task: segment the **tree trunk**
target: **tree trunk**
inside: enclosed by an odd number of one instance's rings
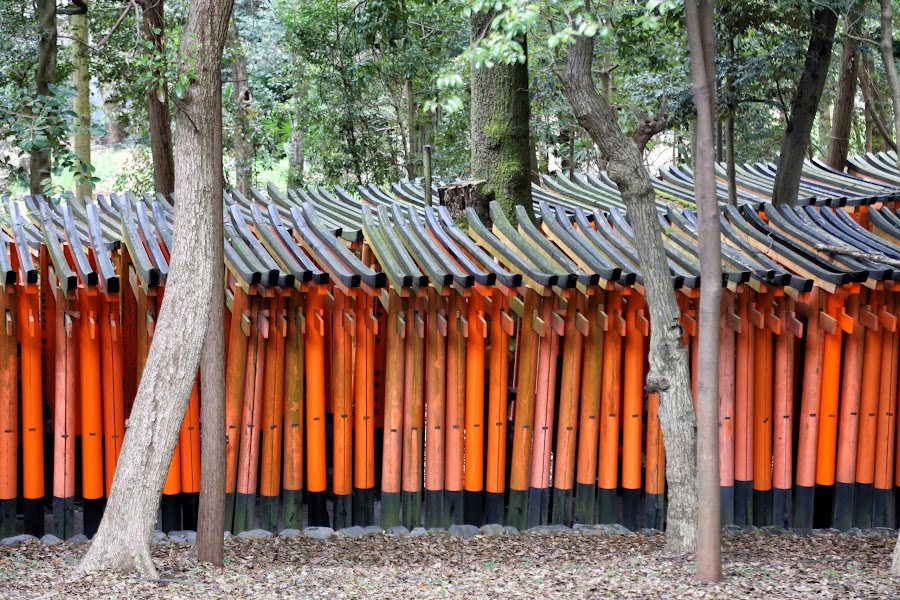
[[[57,50],[57,36],[56,5],[55,0],[36,0],[36,14],[39,30],[41,35],[38,45],[36,84],[36,95],[41,96],[50,96],[49,85],[54,84],[56,80]],[[31,153],[30,164],[30,182],[29,186],[31,194],[43,194],[43,182],[51,177],[50,165],[51,161],[50,150],[46,148]]]
[[[418,152],[419,146],[417,142],[416,115],[416,106],[412,79],[407,79],[404,89],[406,100],[407,128],[407,136],[406,161],[407,177],[411,180],[416,177],[416,157]]]
[[[900,144],[900,79],[893,53],[892,20],[892,7],[891,0],[880,0],[881,14],[881,39],[879,44],[887,78],[893,107],[895,139]],[[897,164],[900,169],[900,152],[897,152]],[[897,562],[895,555],[895,567]]]
[[[147,88],[148,117],[155,190],[168,196],[175,190],[175,173],[170,111],[165,87],[151,82]],[[165,33],[164,0],[139,0],[143,13],[143,38],[153,44],[153,48],[145,50],[148,55],[165,52]],[[154,75],[161,76],[165,73],[163,67]]]
[[[472,171],[474,178],[486,180],[485,188],[503,208],[508,217],[513,218],[515,205],[522,205],[533,220],[534,216],[531,197],[529,132],[530,126],[530,106],[528,68],[527,62],[508,65],[497,64],[491,68],[473,68],[471,87],[471,129]],[[495,15],[494,11],[472,13],[470,20],[471,43],[477,43],[487,32]],[[527,55],[526,41],[524,35],[519,41]]]
[[[697,529],[697,560],[696,579],[704,581],[719,581],[722,575],[720,545],[720,487],[718,437],[719,367],[719,336],[722,283],[721,238],[713,152],[713,140],[716,120],[715,97],[715,61],[714,0],[685,0],[686,27],[691,60],[691,76],[697,114],[697,136],[699,144],[695,151],[695,195],[698,212],[698,227],[701,276],[701,291],[699,313],[697,404],[697,495],[699,502]]]
[[[301,117],[298,109],[292,120],[292,129],[290,138],[289,153],[288,187],[294,188],[299,187],[303,184],[305,164],[304,146],[305,136],[305,129],[301,121]]]
[[[854,114],[858,71],[856,56],[857,38],[860,34],[863,12],[865,8],[865,0],[857,0],[851,6],[845,19],[844,30],[847,35],[844,36],[839,66],[839,76],[836,90],[830,137],[828,145],[827,163],[833,168],[841,171],[845,171],[849,149],[849,139]]]
[[[587,130],[608,161],[608,175],[618,186],[634,230],[638,254],[645,283],[646,299],[650,314],[651,332],[649,354],[650,371],[646,384],[647,390],[660,395],[660,417],[666,453],[666,470],[669,492],[667,515],[667,550],[678,555],[695,550],[697,526],[697,484],[695,434],[696,419],[691,398],[691,387],[686,350],[682,343],[683,330],[659,227],[654,192],[649,175],[636,144],[620,131],[616,114],[597,92],[591,73],[594,43],[592,38],[578,37],[569,50],[566,71],[561,74],[566,94],[579,124]]]
[[[224,544],[226,465],[225,379],[224,302],[221,285],[214,283],[210,300],[209,323],[201,356],[201,390],[202,394],[201,413],[202,430],[201,434],[201,479],[196,546],[197,556],[200,561],[222,566],[224,557]],[[223,202],[215,202],[211,208],[213,223],[216,230],[213,237],[214,253],[213,272],[214,281],[224,285],[225,277],[224,262]]]
[[[177,196],[174,239],[165,299],[161,307],[154,337],[127,428],[107,507],[98,531],[78,570],[83,573],[105,570],[135,570],[147,577],[157,576],[149,551],[163,485],[195,380],[209,323],[214,289],[221,289],[221,267],[215,264],[220,235],[222,194],[221,61],[233,0],[194,0],[190,7],[178,59],[194,66],[195,77],[188,85],[177,118],[179,137],[176,166]]]
[[[125,123],[121,122],[122,109],[122,105],[110,102],[104,102],[103,106],[106,130],[106,133],[103,139],[104,143],[113,145],[118,144],[124,141],[128,135]]]
[[[91,117],[90,94],[89,49],[89,18],[85,2],[85,14],[73,14],[70,21],[72,27],[74,41],[73,45],[74,85],[77,95],[74,102],[75,121],[74,150],[77,159],[76,163],[75,188],[76,197],[81,201],[86,197],[92,197],[91,172]]]
[[[867,52],[862,54],[862,67],[860,71],[860,88],[863,94],[866,126],[865,133],[865,145],[867,153],[873,151],[872,127],[876,127],[884,143],[897,152],[897,146],[882,119],[880,114],[876,88],[870,78],[871,58]]]
[[[252,182],[254,149],[251,137],[252,133],[250,128],[249,109],[252,98],[247,71],[247,61],[237,27],[237,22],[233,21],[226,43],[230,49],[233,56],[231,71],[232,87],[231,102],[236,125],[232,142],[234,151],[236,183],[235,187],[243,196],[248,196]]]
[[[773,203],[795,205],[797,198],[802,168],[809,142],[810,135],[819,103],[827,77],[832,51],[838,16],[834,9],[829,6],[821,6],[814,11],[812,29],[803,72],[799,80],[785,134],[782,142],[773,192]]]

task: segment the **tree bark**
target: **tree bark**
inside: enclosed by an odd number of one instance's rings
[[[854,113],[858,71],[856,56],[857,40],[860,34],[863,12],[865,8],[865,0],[858,0],[851,5],[845,20],[843,41],[839,67],[839,73],[832,118],[832,126],[828,146],[827,163],[833,168],[841,171],[845,171],[849,149],[849,139]]]
[[[226,465],[225,383],[224,300],[221,286],[214,283],[210,300],[209,324],[202,350],[200,367],[202,400],[201,407],[201,477],[196,546],[197,556],[200,561],[222,566],[224,558],[224,544]],[[213,223],[216,230],[213,241],[214,249],[213,275],[214,281],[224,285],[225,277],[224,262],[223,202],[215,202],[211,208]]]
[[[472,171],[474,178],[486,180],[485,189],[503,208],[508,217],[514,220],[514,207],[521,204],[534,219],[531,195],[530,166],[530,103],[528,69],[527,62],[508,65],[497,64],[491,68],[473,68],[471,86],[471,131]],[[495,15],[494,11],[472,13],[470,20],[471,42],[476,44],[487,31]],[[526,40],[523,36],[519,41],[527,54]],[[487,213],[486,207],[483,211],[476,209],[480,214]]]
[[[38,43],[38,49],[36,83],[36,95],[41,96],[50,96],[49,85],[56,83],[57,47],[57,34],[56,5],[55,0],[36,0],[36,15],[41,37]],[[45,148],[31,153],[30,162],[30,179],[29,186],[31,194],[43,194],[43,182],[51,177],[51,155],[49,149]]]
[[[155,189],[169,197],[175,189],[175,173],[170,111],[165,88],[152,81],[147,88],[148,117]],[[145,49],[148,54],[165,52],[165,33],[164,0],[137,0],[143,10],[143,38],[153,43],[153,49]],[[162,76],[163,72],[156,72],[156,77]]]
[[[860,80],[859,84],[863,94],[866,123],[866,137],[865,146],[867,152],[872,152],[872,139],[871,130],[873,125],[877,128],[884,143],[896,152],[898,148],[891,135],[879,114],[876,98],[872,97],[873,86],[869,75],[869,71],[871,67],[871,59],[868,54],[863,53],[862,68],[860,71]]]
[[[254,149],[251,137],[252,133],[250,128],[249,109],[252,99],[247,72],[247,60],[243,48],[236,21],[233,21],[226,43],[232,54],[232,64],[231,69],[232,89],[231,100],[235,123],[235,128],[232,142],[234,154],[236,183],[235,187],[243,196],[248,196],[252,181]]]
[[[895,137],[900,143],[900,79],[893,53],[892,20],[892,7],[891,0],[880,0],[881,16],[881,38],[879,46],[888,81],[893,108]],[[897,164],[900,169],[900,153],[897,153]],[[890,140],[890,135],[885,137]],[[897,561],[895,555],[895,566]]]
[[[796,203],[803,163],[805,158],[816,113],[827,77],[832,51],[838,16],[831,6],[821,6],[814,11],[812,29],[803,72],[798,83],[780,152],[773,192],[773,203],[792,205]]]
[[[87,197],[92,197],[92,186],[89,180],[91,176],[91,130],[90,81],[89,52],[89,17],[87,11],[87,0],[85,0],[85,13],[72,15],[70,21],[73,32],[74,85],[77,95],[74,102],[75,121],[74,150],[77,159],[76,163],[75,190],[76,196],[80,201]]]
[[[407,136],[406,161],[407,177],[411,180],[416,177],[416,156],[418,152],[419,146],[417,142],[416,119],[416,105],[414,96],[412,79],[408,79],[404,85],[404,89],[406,101],[407,127]]]
[[[597,92],[591,73],[594,42],[592,38],[578,37],[569,48],[566,69],[561,75],[567,98],[572,107],[578,123],[587,130],[608,162],[608,175],[618,186],[634,230],[638,254],[645,282],[646,299],[650,314],[651,330],[649,356],[650,370],[646,383],[647,390],[660,395],[660,417],[666,453],[666,470],[669,492],[667,515],[667,549],[672,553],[681,554],[694,551],[696,544],[697,510],[697,486],[695,434],[696,419],[691,398],[691,387],[686,350],[682,343],[683,330],[659,227],[654,192],[649,175],[636,144],[620,130],[615,113]]]
[[[719,581],[722,575],[720,545],[720,488],[718,438],[719,366],[719,338],[721,294],[721,237],[713,152],[716,116],[715,103],[715,61],[714,0],[685,0],[686,27],[691,60],[691,79],[697,114],[697,136],[699,143],[695,151],[695,195],[698,212],[699,253],[701,272],[701,292],[699,310],[697,405],[697,481],[698,485],[697,560],[696,579],[703,581]]]
[[[221,268],[215,264],[221,220],[218,206],[222,201],[221,58],[234,0],[195,0],[191,3],[179,53],[180,60],[194,66],[194,77],[188,85],[176,119],[179,135],[176,166],[177,196],[174,239],[165,299],[161,308],[154,337],[127,428],[107,507],[98,531],[78,570],[82,573],[110,570],[135,570],[146,577],[157,577],[149,549],[163,485],[195,380],[210,319],[210,306],[214,288],[222,289]]]

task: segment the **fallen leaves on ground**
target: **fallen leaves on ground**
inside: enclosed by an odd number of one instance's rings
[[[356,539],[336,537],[322,543],[302,537],[226,541],[226,565],[220,568],[196,562],[190,546],[160,545],[152,552],[161,580],[155,581],[108,573],[74,579],[74,569],[87,547],[65,543],[49,548],[33,541],[23,546],[0,549],[0,598],[102,597],[107,598],[267,598],[290,597],[339,598],[468,598],[472,597],[611,598],[887,598],[900,597],[900,579],[888,573],[894,539],[834,535],[807,537],[788,535],[770,537],[747,533],[723,538],[723,582],[701,583],[694,580],[695,558],[666,556],[663,535],[583,536],[575,532],[461,539],[442,534],[395,538],[379,535]]]

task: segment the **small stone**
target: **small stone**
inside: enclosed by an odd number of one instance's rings
[[[570,528],[563,525],[557,524],[552,525],[541,525],[530,528],[526,530],[526,533],[558,533],[569,532],[572,530]]]
[[[865,533],[866,537],[879,538],[891,538],[896,537],[897,531],[891,528],[881,527],[868,528]]]
[[[744,533],[754,534],[758,534],[759,530],[759,528],[755,526],[751,525],[747,525],[740,530]]]
[[[171,531],[168,536],[171,542],[182,545],[192,544],[196,543],[196,533],[192,531]]]
[[[727,536],[734,535],[742,531],[742,527],[738,525],[733,524],[729,524],[722,529],[722,534]]]
[[[502,536],[507,535],[506,529],[502,525],[498,524],[489,524],[481,527],[480,531],[483,536],[490,537]]]
[[[297,537],[302,535],[302,531],[297,529],[289,528],[290,529],[285,529],[281,531],[277,536],[283,538],[288,538]]]
[[[303,530],[303,534],[306,538],[323,541],[330,539],[335,533],[333,529],[329,527],[313,526],[315,527],[308,527]]]
[[[41,542],[46,546],[51,547],[49,546],[54,546],[62,542],[59,538],[54,535],[50,534],[46,534],[41,538]]]
[[[653,528],[641,528],[638,533],[645,536],[652,536],[657,535],[663,533],[663,532],[657,529]]]
[[[812,532],[813,530],[809,528],[796,528],[791,531],[798,537],[803,538],[807,538],[812,536],[813,534]]]
[[[231,532],[229,531],[225,531],[223,535],[223,539],[226,540],[228,540],[232,538],[233,537]]]
[[[454,524],[449,528],[448,532],[451,536],[466,539],[473,538],[481,534],[481,529],[472,525],[458,525]]]
[[[785,528],[778,526],[771,525],[769,526],[765,526],[759,529],[759,533],[763,534],[767,536],[778,536],[785,535],[789,532]]]
[[[620,524],[601,524],[599,527],[601,531],[607,534],[612,535],[626,535],[632,533],[627,528]]]
[[[863,532],[860,528],[852,527],[845,532],[848,537],[852,537],[857,538],[863,537]]]
[[[384,531],[380,526],[375,525],[371,525],[363,528],[363,535],[366,536],[379,535],[383,535]]]
[[[241,532],[235,537],[242,539],[250,539],[252,540],[272,538],[272,533],[266,530],[260,529],[253,529],[253,530]]]
[[[39,539],[34,536],[26,534],[5,538],[2,540],[0,540],[0,546],[14,546],[23,545],[32,540],[36,540]]]
[[[437,535],[442,534],[447,532],[448,531],[444,528],[440,527],[435,527],[427,529],[427,533],[430,535]]]
[[[336,533],[336,535],[351,538],[357,539],[363,537],[365,534],[365,529],[359,526],[352,526],[345,528],[339,529]]]
[[[575,524],[572,528],[574,532],[587,536],[600,536],[605,535],[603,531],[597,527],[591,525],[581,524]]]
[[[90,540],[86,535],[82,534],[77,534],[68,540],[69,544],[78,545],[86,543]],[[157,533],[162,533],[161,531]],[[165,536],[165,534],[162,535]]]
[[[416,527],[410,532],[410,536],[415,537],[424,535],[428,532],[422,527]]]
[[[167,535],[161,531],[155,531],[152,538],[151,543],[152,547],[169,540]],[[75,541],[73,537],[70,541],[71,542]]]
[[[405,527],[401,525],[390,527],[392,528],[388,529],[387,534],[392,537],[398,537],[405,536],[410,534],[409,530]]]
[[[815,529],[811,530],[810,535],[813,537],[822,537],[835,534],[840,534],[839,530],[832,528],[823,528],[819,529]]]
[[[504,527],[504,530],[507,536],[518,536],[520,532],[519,531],[518,529],[512,526],[508,525]]]

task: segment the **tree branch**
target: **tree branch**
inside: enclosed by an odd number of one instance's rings
[[[866,252],[849,247],[823,244],[817,244],[813,247],[819,251],[834,255],[844,255],[859,259],[885,264],[893,267],[900,268],[900,259],[891,258],[883,254]]]
[[[125,18],[133,7],[137,10],[136,5],[132,2],[127,4],[115,23],[105,37],[95,46],[95,50],[103,49],[103,47],[117,30],[125,19]]]
[[[86,15],[88,11],[86,0],[71,0],[71,5],[66,8],[57,8],[55,12],[59,15]]]

